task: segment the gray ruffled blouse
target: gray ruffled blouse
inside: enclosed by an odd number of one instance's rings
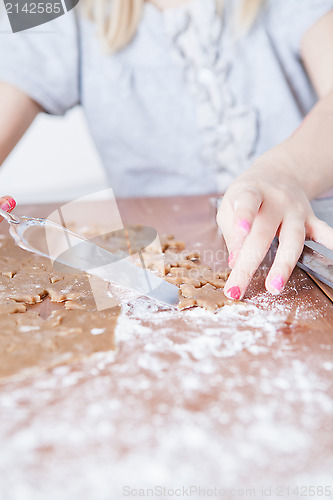
[[[316,98],[300,58],[300,45],[305,32],[319,19],[333,8],[333,0],[268,0],[267,6],[248,35],[235,42],[230,23],[233,0],[229,2],[222,18],[215,13],[215,0],[193,0],[181,7],[161,12],[147,2],[136,37],[128,47],[115,55],[104,54],[95,33],[96,29],[77,9],[54,21],[45,26],[15,34],[9,33],[8,21],[4,16],[0,26],[0,79],[16,85],[40,104],[47,113],[60,115],[79,103],[83,108],[91,133],[108,175],[110,185],[118,196],[154,196],[207,193],[225,190],[232,180],[247,168],[255,158],[291,134],[315,102]]]

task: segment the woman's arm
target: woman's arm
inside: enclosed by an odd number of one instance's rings
[[[273,293],[278,293],[282,290],[298,260],[303,248],[305,236],[333,249],[333,229],[315,217],[310,204],[310,200],[333,186],[333,11],[312,26],[305,36],[302,45],[302,59],[320,99],[299,128],[291,137],[259,158],[247,171],[234,181],[224,196],[217,219],[225,238],[229,253],[229,261],[232,271],[225,288],[226,295],[232,298],[241,298],[254,274],[266,254],[275,235],[279,234],[279,247],[272,267],[266,279],[266,288]]]
[[[333,12],[330,12],[310,28],[305,35],[302,41],[301,48],[301,57],[304,65],[316,91],[320,99],[328,94],[332,89],[333,81],[333,56],[332,52],[333,42]]]
[[[24,134],[31,124],[36,116],[41,110],[41,108],[38,104],[17,88],[9,84],[0,81],[0,107],[1,111],[0,116],[0,166],[9,154]]]
[[[295,172],[302,176],[307,195],[311,199],[329,189],[328,183],[332,182],[333,168],[333,149],[332,145],[333,119],[333,12],[332,11],[318,22],[306,33],[301,45],[301,55],[303,63],[320,100],[303,122],[300,128],[286,141],[281,146],[297,164],[303,163],[298,169],[295,164]]]
[[[31,124],[36,116],[41,110],[40,106],[21,91],[15,87],[6,83],[0,82],[0,107],[1,111],[0,116],[0,166],[24,134]],[[9,213],[15,206],[15,201],[9,196],[0,197],[0,207]],[[0,222],[3,220],[0,216]]]

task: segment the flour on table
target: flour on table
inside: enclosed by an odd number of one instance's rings
[[[266,484],[281,486],[304,484],[305,478],[313,485],[329,484],[332,468],[331,452],[333,437],[327,425],[333,418],[333,398],[329,391],[328,380],[310,367],[314,354],[297,346],[297,356],[302,356],[302,361],[296,359],[292,338],[279,332],[284,316],[273,311],[264,311],[250,304],[227,305],[215,313],[198,308],[181,311],[158,305],[150,300],[113,286],[112,291],[123,305],[116,327],[117,351],[96,353],[93,357],[39,374],[20,383],[14,382],[0,388],[1,426],[0,475],[3,496],[8,500],[20,498],[20,485],[24,485],[24,500],[79,500],[122,498],[125,485],[134,488],[153,488],[159,485],[171,488],[194,485],[204,488],[258,488]],[[323,347],[316,362],[326,355],[328,364],[329,354]],[[313,456],[323,456],[325,460],[319,463],[313,461]]]

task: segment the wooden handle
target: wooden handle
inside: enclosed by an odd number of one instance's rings
[[[333,289],[309,273],[308,272],[306,273],[315,283],[329,299],[333,302]]]

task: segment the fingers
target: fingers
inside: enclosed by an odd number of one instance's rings
[[[229,253],[229,262],[230,260],[230,254],[231,250],[229,246],[232,240],[232,223],[231,223],[233,216],[233,211],[231,206],[229,202],[230,201],[223,197],[216,219],[219,226],[223,234],[224,239]]]
[[[276,295],[282,291],[292,272],[303,250],[305,237],[307,236],[313,240],[333,250],[333,229],[323,221],[320,220],[312,214],[308,222],[305,225],[303,220],[289,218],[285,220],[281,227],[279,239],[279,245],[274,262],[266,279],[266,287],[269,292]]]
[[[333,250],[333,228],[323,221],[319,219],[313,214],[306,225],[306,233],[307,237],[320,244],[332,250]]]
[[[303,250],[305,235],[305,230],[304,221],[294,218],[290,218],[284,220],[280,230],[279,240],[279,244],[275,258],[265,283],[267,290],[271,293],[277,295],[282,291],[290,276]]]
[[[2,196],[4,197],[0,197],[0,208],[6,211],[6,212],[10,212],[15,208],[16,204],[15,200],[10,196]],[[0,218],[0,222],[2,222],[3,218],[1,216]]]
[[[261,207],[253,222],[251,231],[245,240],[223,291],[227,297],[234,299],[241,299],[244,295],[246,289],[255,273],[268,251],[271,243],[281,223],[280,215],[276,213],[273,205],[269,205],[264,203]]]
[[[223,233],[229,253],[229,266],[233,267],[238,257],[240,251],[245,240],[250,232],[254,220],[262,203],[262,195],[257,189],[249,187],[241,189],[233,189],[227,194],[223,200],[217,217],[217,221]]]
[[[265,256],[275,235],[279,233],[279,246],[273,264],[265,282],[267,290],[274,295],[282,291],[292,272],[303,250],[305,236],[333,250],[333,229],[329,225],[315,217],[312,211],[308,200],[302,192],[292,191],[288,188],[280,191],[275,179],[271,184],[260,184],[260,190],[253,188],[251,182],[237,182],[230,187],[224,197],[217,217],[217,221],[223,233],[229,253],[229,266],[233,269],[224,288],[225,295],[232,299],[241,299],[252,278]]]

